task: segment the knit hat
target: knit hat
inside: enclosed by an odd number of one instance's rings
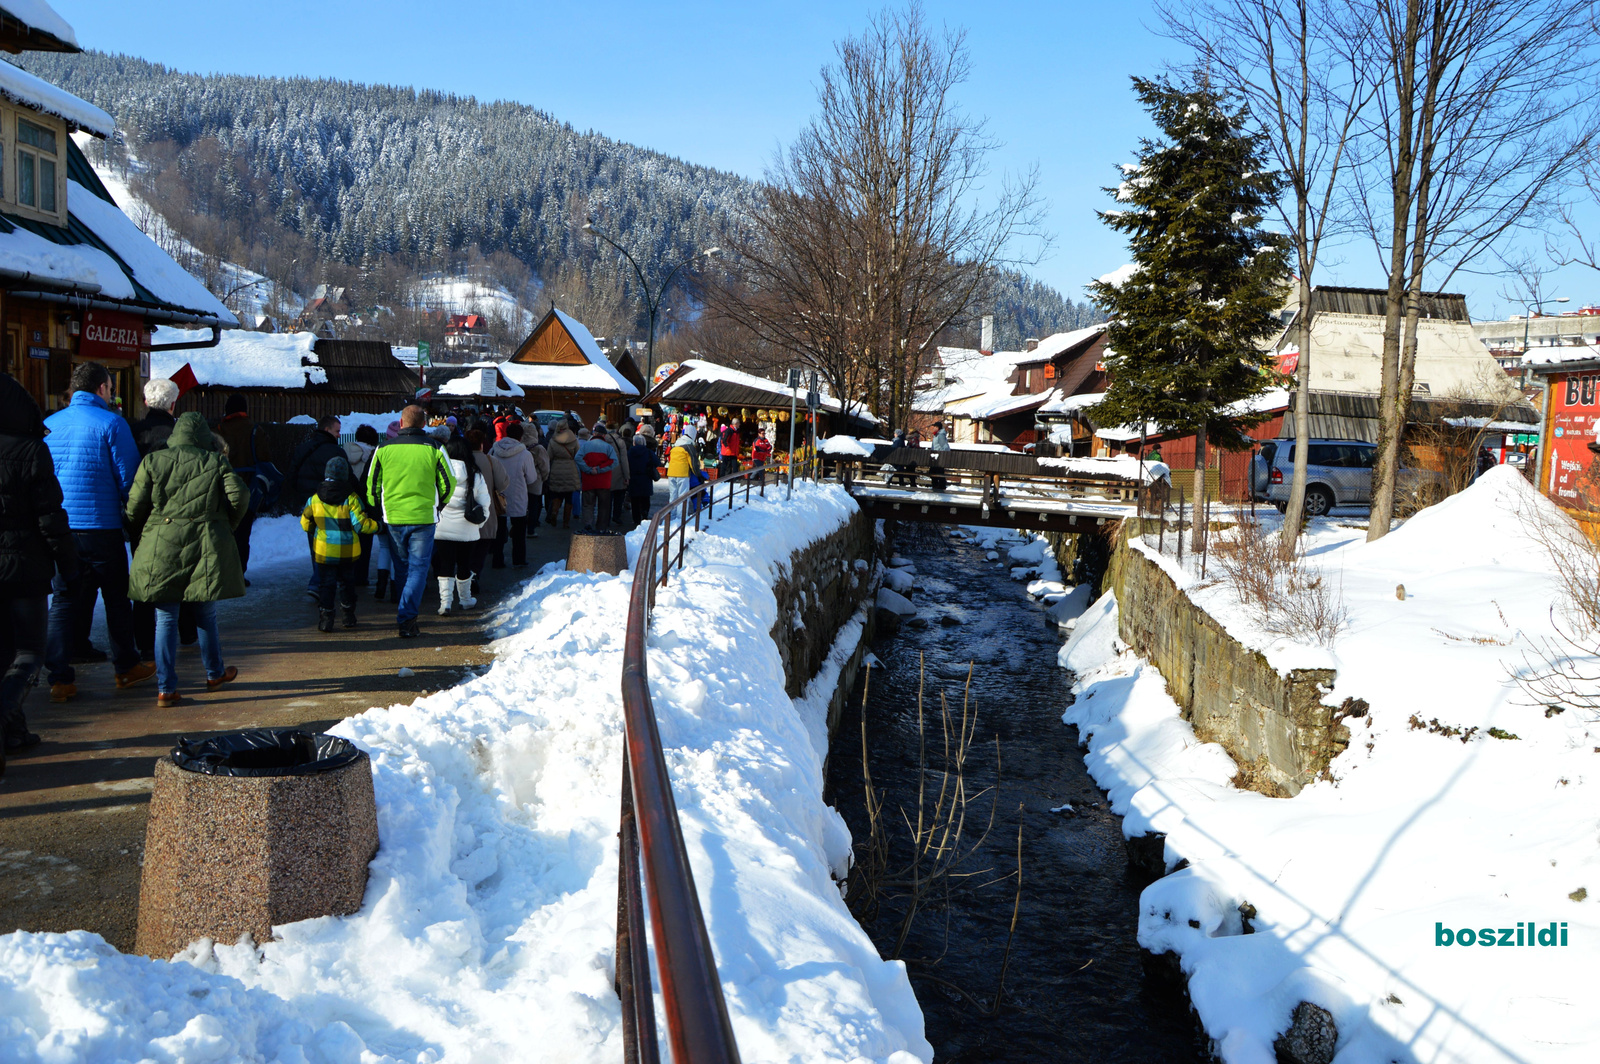
[[[642,434],[654,439],[655,435],[655,431],[652,425],[648,423],[645,423],[637,430],[639,434]]]
[[[351,479],[352,473],[351,467],[346,457],[334,457],[329,459],[325,466],[324,473],[324,479],[331,481],[346,481]]]

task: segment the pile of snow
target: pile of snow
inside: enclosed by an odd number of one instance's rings
[[[315,364],[319,358],[312,349],[317,337],[309,331],[271,334],[230,330],[223,333],[217,346],[209,348],[151,352],[152,375],[157,378],[169,378],[186,364],[190,366],[198,384],[228,387],[270,387],[301,390],[308,384],[326,383],[326,370]]]
[[[621,745],[619,677],[631,576],[545,571],[495,618],[505,628],[493,667],[457,688],[348,719],[334,729],[372,755],[381,844],[359,913],[281,926],[269,944],[197,944],[173,964],[117,954],[94,935],[13,933],[0,939],[0,1060],[272,1060],[322,1062],[613,1061],[622,1058],[620,1007],[612,987]],[[857,508],[837,487],[797,484],[792,502],[763,499],[711,523],[688,542],[687,568],[659,591],[650,640],[651,688],[688,851],[742,1057],[747,1060],[927,1062],[932,1056],[903,964],[883,961],[844,905],[833,877],[847,867],[851,839],[843,822],[822,800],[823,762],[810,724],[785,692],[782,664],[769,634],[778,608],[771,588],[791,551],[841,527]],[[636,556],[642,529],[628,537]]]
[[[1170,468],[1163,462],[1147,460],[1141,462],[1139,458],[1129,455],[1117,455],[1109,457],[1041,457],[1036,460],[1041,469],[1059,469],[1071,475],[1084,475],[1109,478],[1113,477],[1149,483],[1170,476]]]
[[[1291,800],[1272,799],[1233,787],[1236,767],[1220,746],[1200,742],[1167,693],[1165,678],[1116,639],[1116,601],[1107,594],[1079,619],[1060,660],[1079,675],[1066,721],[1080,726],[1090,771],[1123,817],[1127,835],[1164,832],[1166,866],[1187,865],[1146,888],[1141,899],[1140,944],[1178,956],[1196,1009],[1221,1058],[1231,1064],[1274,1060],[1273,1044],[1300,1000],[1328,1009],[1338,1025],[1340,1064],[1389,1062],[1588,1061],[1600,1039],[1600,1015],[1591,1006],[1595,944],[1600,938],[1600,854],[1595,845],[1598,726],[1574,710],[1556,713],[1530,703],[1511,678],[1553,634],[1550,605],[1559,598],[1550,557],[1526,532],[1521,513],[1555,513],[1516,472],[1502,467],[1375,543],[1325,522],[1312,525],[1310,561],[1340,585],[1350,622],[1330,651],[1290,646],[1256,630],[1230,590],[1186,581],[1187,593],[1281,670],[1314,662],[1339,670],[1326,704],[1364,698],[1371,715],[1346,718],[1351,740],[1328,773]],[[1567,946],[1515,945],[1528,926],[1565,928]],[[1478,940],[1488,928],[1495,946],[1443,944],[1466,928]],[[1240,906],[1253,907],[1247,934]]]
[[[872,457],[873,449],[854,437],[843,435],[836,435],[825,438],[817,447],[820,453],[852,457]]]

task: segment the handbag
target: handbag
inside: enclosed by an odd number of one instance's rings
[[[465,493],[466,497],[464,509],[464,517],[467,522],[473,525],[483,525],[487,519],[487,515],[482,505],[477,502],[473,488],[476,471],[476,461],[467,461],[467,473]]]

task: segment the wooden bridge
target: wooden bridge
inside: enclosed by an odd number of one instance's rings
[[[1077,532],[1135,515],[1144,496],[1149,503],[1165,500],[1166,480],[1141,478],[1139,467],[1130,459],[1042,458],[1011,452],[967,450],[933,451],[927,449],[879,445],[869,457],[822,453],[823,477],[841,482],[872,518],[1005,527],[1039,531]]]

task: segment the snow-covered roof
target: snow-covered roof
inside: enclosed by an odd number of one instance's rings
[[[312,348],[318,337],[310,331],[274,334],[239,331],[224,332],[217,347],[172,351],[152,351],[151,370],[153,378],[169,378],[186,364],[190,366],[198,384],[231,387],[271,387],[294,389],[327,382],[326,370],[315,364],[320,360]],[[166,336],[158,342],[170,342]]]
[[[466,374],[445,382],[437,387],[436,394],[442,396],[501,398],[519,398],[525,395],[523,390],[504,376],[499,366],[489,364],[485,366],[472,366]],[[490,373],[490,388],[483,387],[485,371]]]
[[[68,181],[68,212],[109,247],[132,272],[133,279],[163,303],[217,319],[224,324],[237,324],[237,318],[197,279],[182,268],[113,204],[99,197],[74,181]]]
[[[102,137],[110,137],[115,131],[115,121],[104,110],[5,61],[0,59],[0,95],[44,113],[60,117],[71,125]]]
[[[1531,367],[1546,366],[1558,366],[1564,363],[1593,361],[1600,360],[1600,345],[1589,344],[1535,347],[1524,352],[1521,360],[1523,364]]]
[[[1491,432],[1523,434],[1540,432],[1540,427],[1536,424],[1508,421],[1494,420],[1484,417],[1446,417],[1441,420],[1446,424],[1456,428],[1485,429]]]
[[[756,390],[769,392],[786,400],[791,396],[797,398],[800,408],[806,405],[806,390],[801,388],[791,391],[786,384],[736,370],[703,360],[689,359],[682,362],[671,384],[662,394],[662,399],[669,400],[674,396],[686,391],[695,384],[710,382],[724,382]],[[843,404],[836,398],[822,393],[819,405],[821,409],[837,413],[843,410]],[[858,407],[851,411],[851,416],[868,423],[877,423],[877,418],[865,409]]]
[[[1037,408],[1047,401],[1053,393],[1049,391],[1022,395],[1012,395],[1009,388],[994,390],[968,400],[954,402],[946,405],[945,410],[949,415],[967,417],[977,420],[984,420],[1018,414]]]
[[[1018,365],[1033,361],[1047,361],[1066,351],[1094,338],[1106,330],[1106,325],[1102,323],[1080,329],[1056,333],[1038,342],[1034,351],[1020,353]]]
[[[68,23],[44,0],[0,0],[0,10],[32,30],[50,35],[65,43],[77,47],[78,43],[72,26]]]
[[[552,313],[568,333],[586,360],[586,364],[526,363],[510,361],[500,364],[501,371],[509,381],[523,389],[578,390],[616,392],[627,397],[638,397],[640,391],[612,365],[588,329],[581,322],[555,308]]]
[[[0,231],[0,261],[7,269],[21,272],[42,283],[66,286],[96,286],[101,294],[111,298],[131,299],[137,296],[133,285],[113,258],[97,248],[84,244],[57,244],[21,227],[11,227],[9,232]]]
[[[1099,403],[1104,397],[1104,392],[1083,393],[1053,398],[1040,407],[1038,413],[1043,414],[1070,414],[1091,408]]]

